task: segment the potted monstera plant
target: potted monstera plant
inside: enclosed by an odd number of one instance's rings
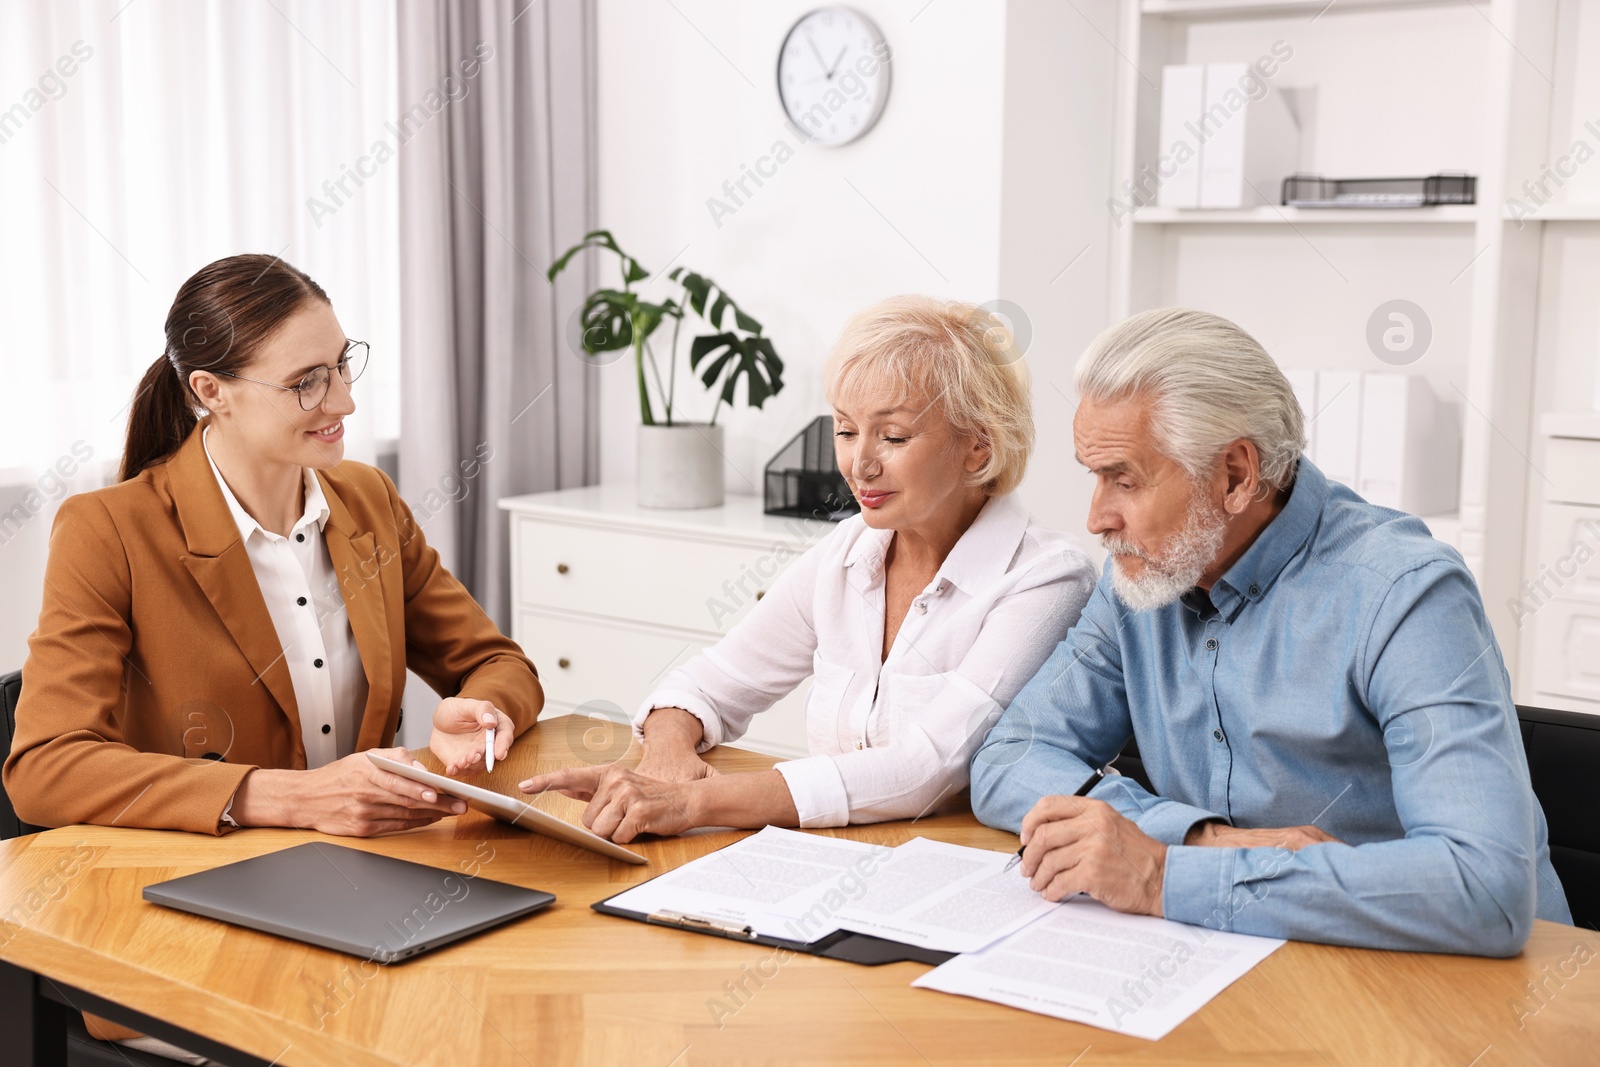
[[[723,427],[716,422],[723,405],[733,406],[739,382],[744,381],[746,402],[757,409],[782,389],[783,364],[760,322],[743,310],[711,279],[681,266],[665,275],[672,291],[657,300],[647,300],[633,288],[652,274],[620,249],[609,230],[595,230],[563,254],[546,272],[551,281],[585,248],[597,248],[614,254],[620,262],[621,287],[600,287],[588,295],[579,313],[579,345],[590,358],[631,350],[639,395],[641,424],[637,440],[638,501],[641,506],[686,508],[718,506],[724,499]],[[711,415],[704,424],[684,419],[675,402],[680,330],[690,312],[710,330],[695,335],[688,345],[688,367],[714,395]],[[667,374],[663,377],[655,343],[670,320],[671,328],[664,352]]]

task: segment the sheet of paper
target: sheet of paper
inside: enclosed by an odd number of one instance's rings
[[[1228,933],[1147,916],[1124,915],[1087,899],[1077,897],[984,950],[957,957],[914,980],[913,986],[977,998],[1152,1040],[1159,1039],[1285,942],[1281,940]]]
[[[961,846],[918,837],[902,845],[866,881],[866,889],[859,899],[845,905],[836,918],[841,928],[942,951],[969,952],[978,950],[1060,906],[1034,892],[1019,865],[1008,872],[1003,869],[1015,854]]]
[[[612,905],[645,914],[668,909],[697,917],[746,924],[759,934],[810,943],[840,928],[834,917],[845,902],[860,895],[862,886],[895,850],[884,846],[769,827],[751,836],[611,898]]]

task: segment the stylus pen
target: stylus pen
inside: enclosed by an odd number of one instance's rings
[[[495,730],[492,726],[485,730],[486,736],[486,771],[492,771],[494,766],[495,750]]]
[[[1096,769],[1089,778],[1073,795],[1077,797],[1085,797],[1104,777],[1103,771]],[[1019,848],[1015,856],[1009,861],[1003,870],[1008,871],[1014,868],[1022,859],[1025,846]]]

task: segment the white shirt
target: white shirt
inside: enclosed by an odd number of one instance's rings
[[[814,674],[805,708],[809,757],[779,764],[804,828],[917,817],[968,784],[969,761],[1004,707],[1033,675],[1078,617],[1096,584],[1093,565],[1066,535],[1035,525],[1013,493],[989,500],[907,613],[887,658],[880,662],[885,614],[885,557],[893,531],[870,529],[859,515],[845,521],[785,571],[748,617],[714,646],[668,675],[634,716],[636,734],[654,707],[681,707],[700,718],[704,735],[698,751],[739,738],[755,716]]]
[[[318,768],[354,752],[358,727],[368,694],[368,684],[323,533],[330,510],[318,479],[310,468],[305,468],[304,512],[287,537],[263,529],[241,506],[206,450],[207,457],[239,532],[277,634],[292,681],[308,768]],[[209,427],[202,434],[203,447]]]

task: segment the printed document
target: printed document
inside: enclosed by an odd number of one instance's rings
[[[958,956],[912,981],[913,986],[982,999],[1152,1040],[1162,1037],[1284,943],[1281,939],[1247,936],[1145,916],[1126,915],[1082,897],[1067,901],[1018,931],[980,951]]]
[[[841,928],[942,951],[975,952],[1059,906],[1032,889],[1020,866],[1004,870],[1014,854],[955,845],[919,837],[899,846],[868,880],[863,897],[845,905],[836,918]]]

